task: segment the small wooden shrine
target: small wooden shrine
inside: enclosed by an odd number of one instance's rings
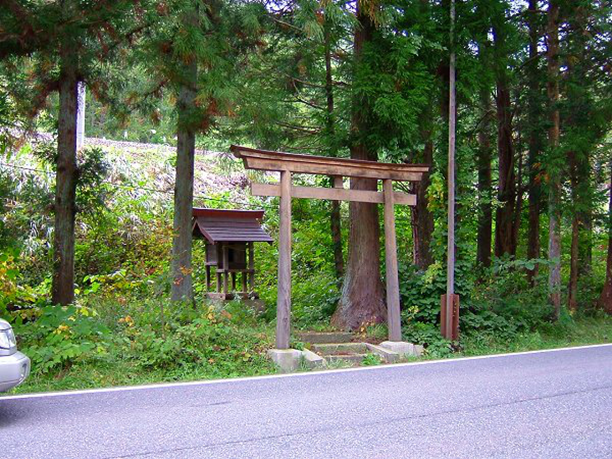
[[[195,238],[201,238],[205,239],[206,261],[206,281],[209,298],[229,300],[236,298],[254,299],[258,297],[254,289],[254,242],[265,242],[272,243],[273,239],[265,232],[261,225],[264,211],[193,208],[193,234]],[[216,284],[214,292],[212,288],[212,268],[215,268]],[[241,288],[237,289],[237,278],[241,276]]]

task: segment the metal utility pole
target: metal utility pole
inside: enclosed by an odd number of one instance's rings
[[[455,160],[456,138],[456,87],[455,74],[456,64],[455,41],[455,0],[451,0],[450,5],[450,54],[449,77],[449,133],[448,166],[448,230],[447,253],[447,284],[446,295],[443,295],[441,303],[441,327],[442,335],[447,339],[454,340],[458,339],[458,325],[459,299],[454,293],[455,246]]]

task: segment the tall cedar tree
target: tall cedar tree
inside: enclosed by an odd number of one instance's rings
[[[13,88],[12,94],[18,105],[24,108],[32,118],[45,106],[49,95],[53,92],[59,92],[59,98],[54,215],[52,302],[66,306],[74,301],[74,275],[76,192],[79,180],[79,171],[77,165],[76,120],[78,99],[77,86],[80,81],[97,87],[100,93],[107,85],[106,76],[99,72],[99,63],[108,61],[112,53],[130,37],[145,27],[140,21],[144,16],[140,13],[148,6],[143,1],[137,9],[132,1],[104,1],[93,4],[70,0],[52,2],[9,0],[4,3],[0,13],[0,59],[9,71],[21,65],[32,68],[26,87]],[[9,84],[20,85],[24,82],[9,79]]]
[[[223,0],[177,0],[170,2],[162,2],[157,5],[157,10],[162,19],[159,25],[143,42],[142,62],[149,70],[151,90],[146,93],[147,97],[161,95],[163,89],[169,90],[176,101],[177,125],[177,151],[174,202],[173,240],[171,260],[171,297],[173,301],[193,301],[192,275],[192,217],[196,134],[207,134],[218,118],[230,115],[236,99],[235,75],[240,74],[243,56],[257,45],[257,37],[263,32],[259,21],[263,12],[259,4],[234,3]]]
[[[591,56],[587,45],[590,32],[587,27],[588,20],[592,15],[591,6],[584,2],[576,2],[568,19],[568,31],[566,35],[565,58],[566,75],[564,79],[565,106],[563,119],[571,193],[571,209],[572,213],[570,257],[570,276],[568,284],[568,308],[575,311],[578,306],[578,275],[588,273],[590,265],[592,222],[591,210],[593,206],[591,192],[591,156],[605,131],[599,127],[591,93],[592,84],[586,84],[589,80],[588,72]]]
[[[548,131],[549,153],[551,157],[548,162],[547,176],[548,174],[549,202],[548,216],[549,220],[548,256],[550,262],[549,279],[548,283],[550,301],[553,308],[553,318],[558,320],[561,308],[561,177],[559,154],[560,135],[559,86],[559,12],[560,8],[557,0],[550,0],[547,13],[547,85],[548,105],[550,126]]]
[[[188,48],[188,52],[182,51],[179,58],[183,61],[184,66],[177,79],[178,94],[176,108],[178,116],[177,129],[177,151],[174,196],[174,209],[172,259],[171,267],[173,279],[171,290],[171,297],[172,301],[193,300],[192,275],[192,220],[195,150],[195,139],[199,124],[205,133],[210,123],[206,118],[202,120],[198,115],[196,105],[198,65],[195,50]],[[197,3],[193,9],[185,12],[182,21],[182,27],[200,29],[199,10]],[[213,15],[212,7],[207,13]]]
[[[326,134],[329,141],[329,156],[335,157],[338,156],[338,147],[336,139],[336,117],[334,103],[334,96],[332,54],[332,23],[329,17],[328,10],[324,12],[324,42],[325,76],[326,112]],[[341,220],[341,209],[339,201],[333,200],[331,202],[330,222],[336,275],[339,280],[344,276],[344,263],[342,243]],[[334,178],[330,177],[332,187],[334,184]]]
[[[528,211],[529,219],[528,228],[527,255],[528,259],[539,259],[541,254],[540,231],[541,198],[542,194],[541,187],[541,169],[543,145],[542,108],[542,77],[539,70],[539,66],[541,59],[538,47],[541,34],[541,21],[539,17],[539,0],[529,0],[527,19],[529,34],[529,56],[525,68],[528,87],[527,102],[527,108],[528,164],[529,176],[528,181],[529,207]],[[527,274],[530,284],[534,285],[540,268],[536,263],[533,269],[528,270]]]
[[[515,235],[515,224],[517,200],[517,190],[515,166],[515,146],[513,140],[513,106],[511,102],[511,83],[508,62],[511,56],[509,44],[510,23],[505,16],[507,9],[504,2],[500,2],[492,19],[493,31],[493,45],[496,91],[495,99],[497,116],[498,183],[498,199],[501,205],[496,209],[495,230],[495,254],[497,258],[506,255],[515,256],[517,243]]]
[[[482,70],[478,88],[478,97],[477,102],[479,117],[478,133],[477,137],[478,145],[476,162],[478,170],[478,183],[477,187],[479,208],[477,227],[477,238],[476,261],[479,266],[486,268],[491,265],[493,216],[492,191],[493,131],[495,118],[492,107],[491,89],[495,73],[487,72],[492,58],[491,49],[491,42],[489,38],[490,25],[489,8],[490,4],[481,1],[477,3],[477,12],[482,26],[478,29],[478,63]]]
[[[380,231],[377,206],[373,204],[351,202],[349,206],[350,223],[349,234],[349,252],[341,299],[332,318],[332,323],[340,328],[355,329],[365,323],[377,323],[386,321],[386,309],[384,299],[384,292],[380,270]],[[369,101],[354,96],[351,117],[351,131],[354,141],[350,148],[351,159],[377,161],[377,152],[370,148],[365,140],[368,130],[367,114]],[[364,11],[364,7],[375,7],[375,2],[358,2],[356,14],[357,24],[354,35],[353,51],[355,68],[359,66],[363,58],[364,50],[372,40],[375,29],[372,11]],[[377,190],[377,180],[356,178],[351,180],[351,189],[366,190]]]

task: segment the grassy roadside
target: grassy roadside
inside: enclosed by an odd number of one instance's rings
[[[478,337],[472,336],[463,340],[463,350],[456,354],[460,356],[471,356],[528,351],[578,346],[584,345],[603,344],[612,342],[612,317],[602,316],[598,317],[585,317],[579,318],[569,325],[551,325],[538,331],[520,334],[513,340],[508,342],[500,342],[489,336]]]
[[[278,372],[265,356],[265,348],[259,354],[223,362],[186,363],[173,367],[152,369],[144,367],[133,359],[122,356],[119,352],[107,354],[98,358],[75,363],[56,372],[50,372],[43,374],[34,373],[24,384],[4,395],[64,390],[69,390],[168,382],[230,378],[272,374]],[[464,337],[459,350],[442,355],[431,351],[424,359],[454,358],[526,351],[608,343],[612,342],[612,317],[580,317],[565,325],[551,325],[538,331],[520,334],[510,341],[500,341],[492,335],[475,335]],[[243,332],[247,336],[256,337],[270,347],[274,330],[272,325],[259,323],[256,327],[251,322]],[[238,340],[248,341],[244,334]]]

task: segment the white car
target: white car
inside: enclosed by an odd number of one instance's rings
[[[30,359],[22,353],[17,351],[16,340],[12,329],[9,323],[0,318],[0,392],[7,391],[20,384],[26,379],[30,371]]]

